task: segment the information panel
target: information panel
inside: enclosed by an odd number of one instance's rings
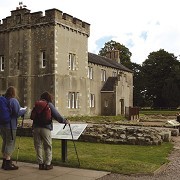
[[[64,129],[64,124],[57,123],[53,123],[53,131],[51,131],[52,135],[52,138],[57,139],[67,139],[72,140],[72,134],[73,136],[73,140],[77,140],[80,136],[84,130],[87,126],[87,124],[70,124],[70,126],[67,124]],[[70,127],[71,127],[72,133],[71,135]]]

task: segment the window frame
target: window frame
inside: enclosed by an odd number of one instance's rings
[[[110,101],[106,100],[104,102],[104,107],[108,108],[107,107],[109,106],[109,102]]]
[[[47,51],[43,50],[41,52],[41,66],[42,68],[46,68],[47,65],[46,52]]]
[[[115,71],[112,72],[112,77],[117,77],[117,72]]]
[[[2,73],[5,69],[5,63],[4,56],[2,54],[0,57],[0,71],[2,71]]]
[[[91,92],[90,97],[90,108],[94,108],[95,106],[95,94],[92,94]]]
[[[69,70],[74,71],[76,67],[76,54],[72,53],[69,53],[68,59],[69,57],[68,62],[68,66]]]
[[[69,92],[68,95],[68,108],[71,109],[79,109],[79,99],[80,93],[78,92]]]
[[[93,67],[89,66],[88,67],[88,77],[89,79],[93,79]]]
[[[102,69],[101,70],[101,81],[104,82],[106,81],[106,70]]]

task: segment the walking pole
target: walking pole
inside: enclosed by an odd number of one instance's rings
[[[74,140],[72,130],[70,124],[69,125],[70,130],[72,138],[72,139],[74,146],[77,157],[79,166],[80,168],[80,163],[77,151]]]
[[[17,152],[16,163],[16,165],[18,160],[19,154],[20,144],[21,136],[21,132],[20,135],[19,139]],[[21,130],[22,130],[24,122],[24,114],[22,117]]]

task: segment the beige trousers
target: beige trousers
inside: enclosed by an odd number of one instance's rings
[[[34,138],[34,145],[36,152],[37,160],[38,164],[43,164],[50,165],[52,160],[52,142],[51,131],[49,129],[45,128],[34,128],[33,136]]]

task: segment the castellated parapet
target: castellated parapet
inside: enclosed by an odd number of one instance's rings
[[[77,31],[86,35],[89,37],[90,33],[90,24],[87,23],[68,14],[61,11],[57,9],[50,9],[45,11],[45,16],[43,16],[43,12],[42,11],[31,13],[29,12],[31,11],[25,8],[21,8],[23,9],[19,9],[11,11],[11,16],[7,17],[6,18],[2,20],[2,25],[0,20],[0,32],[4,32],[17,29],[20,28],[32,28],[37,26],[52,25],[57,25],[64,26],[75,31]]]

